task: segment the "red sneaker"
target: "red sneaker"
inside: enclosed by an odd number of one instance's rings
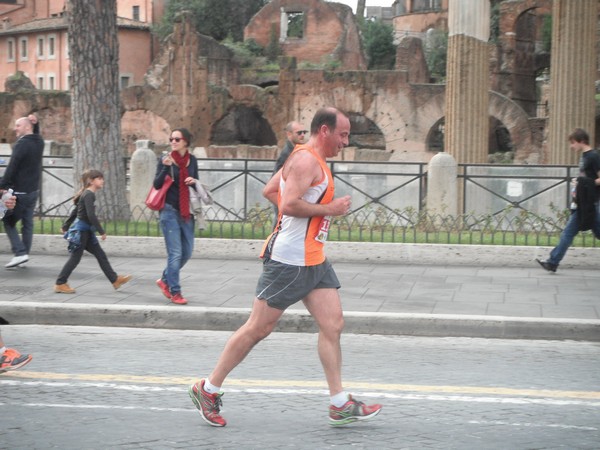
[[[329,422],[331,426],[343,426],[358,421],[370,419],[375,416],[381,411],[382,405],[377,404],[371,405],[366,405],[362,402],[353,399],[351,395],[348,400],[340,409],[330,404],[329,415]]]
[[[175,293],[171,298],[171,302],[175,304],[184,305],[188,303],[186,299],[183,297],[181,293]]]
[[[162,279],[158,279],[156,282],[157,286],[158,286],[165,297],[170,300],[172,297],[168,286]]]
[[[227,422],[220,414],[220,408],[222,405],[221,397],[224,393],[219,393],[209,394],[203,389],[205,381],[203,378],[199,383],[196,383],[189,387],[188,392],[197,409],[198,409],[203,419],[212,426],[217,427],[224,427]]]
[[[7,371],[19,369],[31,361],[32,357],[31,355],[22,355],[17,351],[8,347],[0,357],[0,374]]]

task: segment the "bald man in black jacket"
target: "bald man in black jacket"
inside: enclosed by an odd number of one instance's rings
[[[36,116],[30,115],[16,120],[14,130],[17,137],[9,163],[3,176],[0,180],[0,189],[12,188],[17,200],[14,210],[3,218],[4,226],[6,233],[9,238],[14,258],[4,267],[9,268],[22,265],[28,261],[32,244],[33,232],[33,219],[34,211],[39,195],[42,169],[44,142],[39,133],[39,127]],[[21,221],[22,236],[18,236],[17,221]]]

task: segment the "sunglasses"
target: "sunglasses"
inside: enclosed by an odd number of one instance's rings
[[[301,131],[297,131],[296,134],[299,136],[305,134],[309,133],[308,132],[308,130],[299,130]]]
[[[173,138],[169,138],[169,142],[175,142],[179,143],[179,142],[184,139],[182,138],[177,137]]]

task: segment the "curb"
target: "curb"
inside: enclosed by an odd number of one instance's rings
[[[327,244],[326,255],[333,263],[338,262],[400,264],[466,265],[501,267],[512,267],[521,264],[535,264],[535,258],[546,258],[553,247],[538,246],[486,245],[418,244],[367,242],[344,242],[334,241]],[[223,259],[242,259],[257,260],[264,240],[240,239],[196,238],[193,258],[211,259],[216,255]],[[108,255],[116,257],[166,257],[163,237],[134,237],[112,236],[101,244]],[[569,249],[568,260],[560,267],[588,269],[600,269],[600,247],[590,248],[573,247]],[[34,240],[37,252],[49,255],[66,255],[66,242],[61,235],[35,235]]]
[[[345,333],[357,334],[402,335],[429,337],[456,337],[551,340],[575,340],[600,342],[600,320],[520,318],[497,316],[432,315],[426,314],[345,312]],[[0,302],[1,318],[12,324],[65,325],[204,330],[219,331],[234,331],[245,322],[250,312],[250,308],[216,308],[181,306],[157,306],[153,307],[132,305],[126,306],[115,305],[75,304],[30,302],[26,303]],[[317,329],[311,316],[303,311],[288,310],[281,318],[274,331],[316,333]]]

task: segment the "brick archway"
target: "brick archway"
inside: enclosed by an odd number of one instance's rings
[[[541,143],[535,141],[529,117],[521,107],[513,101],[505,96],[496,92],[489,92],[489,116],[495,119],[503,125],[510,135],[510,140],[514,144],[515,158],[515,163],[531,162],[535,163],[539,162],[541,147]],[[432,98],[419,111],[421,117],[429,119],[421,124],[420,128],[424,134],[423,141],[429,145],[443,120],[445,107],[444,94],[442,93]],[[428,147],[427,149],[431,158],[435,153],[428,150],[435,150]]]
[[[407,141],[407,129],[406,124],[410,122],[403,117],[403,113],[397,105],[409,104],[409,100],[403,96],[399,95],[379,96],[377,101],[371,103],[368,107],[363,109],[364,103],[364,86],[358,85],[353,89],[345,89],[338,94],[335,90],[312,97],[300,108],[299,120],[308,126],[318,109],[325,106],[334,106],[350,115],[360,116],[366,119],[381,135],[378,140],[385,143],[385,151],[391,158],[395,152],[401,150],[401,145]],[[416,154],[410,147],[410,158],[414,159]]]
[[[269,146],[276,145],[277,139],[272,129],[270,124],[264,116],[263,112],[256,106],[248,106],[240,104],[236,104],[224,115],[215,122],[210,133],[211,145],[233,145],[246,144],[260,146]]]
[[[503,2],[500,7],[500,15],[498,43],[498,59],[491,89],[503,93],[521,105],[530,116],[534,117],[536,113],[536,77],[541,61],[550,61],[546,58],[536,60],[536,44],[538,31],[541,26],[541,17],[547,14],[551,14],[552,6],[551,0],[526,0],[519,2]],[[531,14],[535,10],[535,15]]]
[[[529,116],[520,106],[510,99],[503,95],[496,92],[490,92],[489,101],[489,115],[493,117],[503,124],[509,132],[512,142],[515,146],[515,163],[521,163],[525,162],[538,163],[541,156],[541,143],[535,143]]]

